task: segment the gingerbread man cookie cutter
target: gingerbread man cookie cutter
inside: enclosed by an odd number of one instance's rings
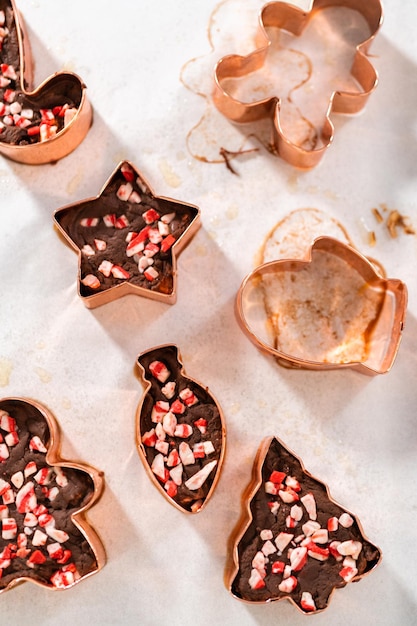
[[[230,55],[221,58],[215,66],[213,100],[219,111],[233,122],[244,124],[266,118],[270,118],[272,122],[272,151],[278,154],[289,163],[300,168],[311,168],[317,165],[332,142],[334,134],[334,127],[330,118],[331,113],[355,114],[362,110],[378,82],[378,75],[367,55],[370,47],[382,24],[383,12],[380,0],[369,0],[365,2],[358,0],[313,0],[310,10],[305,11],[285,2],[271,2],[263,6],[260,15],[259,32],[256,43],[258,49],[246,56]],[[334,91],[330,96],[326,113],[320,133],[318,146],[311,149],[299,145],[288,137],[281,124],[281,112],[282,100],[279,94],[255,101],[247,102],[234,97],[228,90],[227,81],[247,76],[263,68],[272,45],[266,29],[271,28],[284,30],[297,37],[301,36],[313,16],[325,9],[343,7],[360,13],[369,27],[369,36],[357,45],[350,71],[352,77],[359,85],[359,91]]]

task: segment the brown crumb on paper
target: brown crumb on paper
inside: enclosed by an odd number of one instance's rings
[[[402,229],[405,234],[416,235],[414,228],[411,225],[408,217],[403,215],[396,209],[390,210],[385,204],[381,204],[382,214],[379,209],[374,207],[372,210],[374,216],[378,223],[384,223],[387,228],[389,233],[392,238],[397,238],[398,234],[398,229]]]

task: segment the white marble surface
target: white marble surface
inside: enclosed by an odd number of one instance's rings
[[[369,538],[383,549],[382,565],[362,581],[335,593],[327,610],[314,618],[317,625],[416,624],[417,414],[417,237],[402,235],[393,240],[372,221],[371,208],[383,203],[410,217],[417,228],[416,196],[417,6],[412,0],[385,0],[385,23],[371,50],[381,81],[361,116],[335,118],[335,141],[317,168],[302,173],[262,150],[234,161],[239,176],[232,175],[223,164],[209,164],[193,158],[186,137],[211,103],[184,86],[184,65],[202,56],[193,69],[193,80],[205,89],[210,78],[202,73],[216,58],[207,39],[210,16],[225,7],[210,0],[87,2],[56,3],[52,0],[20,0],[19,6],[26,19],[35,58],[37,81],[62,68],[75,70],[85,80],[95,113],[94,125],[81,147],[54,166],[30,167],[0,159],[0,290],[0,396],[30,396],[49,406],[62,427],[62,457],[88,462],[105,472],[105,494],[88,516],[105,544],[108,562],[101,572],[69,590],[58,594],[27,583],[1,595],[1,623],[25,625],[116,624],[170,625],[255,624],[302,624],[306,618],[287,602],[255,607],[236,601],[222,583],[227,539],[240,513],[240,495],[249,480],[253,458],[262,437],[275,434],[294,450],[313,474],[329,483],[333,497],[358,515]],[[299,207],[316,207],[342,222],[358,249],[379,259],[390,277],[402,279],[409,287],[409,308],[402,344],[390,374],[370,378],[352,371],[314,372],[284,370],[258,352],[237,327],[232,304],[241,280],[252,268],[265,235],[286,214]],[[131,296],[89,312],[76,294],[76,255],[58,239],[51,220],[55,208],[95,195],[121,159],[131,160],[150,182],[156,193],[199,205],[203,226],[179,259],[178,303],[172,307]],[[187,373],[210,387],[224,409],[228,431],[228,448],[222,476],[211,502],[199,516],[185,516],[168,504],[151,484],[135,451],[134,414],[143,390],[134,367],[139,352],[168,341],[180,346]],[[246,37],[245,12],[236,10],[235,30],[225,46],[231,53],[237,39]],[[363,220],[377,231],[377,245],[369,247]],[[247,9],[259,9],[260,1],[240,1]]]

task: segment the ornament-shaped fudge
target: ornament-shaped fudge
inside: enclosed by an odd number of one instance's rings
[[[298,458],[291,453],[277,438],[270,438],[262,443],[254,464],[252,480],[243,496],[243,512],[231,540],[232,547],[226,578],[227,586],[235,597],[248,602],[261,603],[277,600],[288,599],[304,613],[314,613],[326,608],[333,590],[359,580],[376,566],[381,558],[381,551],[367,540],[356,517],[340,506],[332,499],[326,486],[307,472]]]
[[[36,89],[32,91],[32,61],[28,35],[25,31],[23,21],[16,8],[14,0],[0,0],[0,153],[13,160],[28,164],[39,164],[57,161],[74,150],[87,134],[92,122],[92,108],[86,96],[86,88],[82,81],[76,74],[69,72],[60,72],[47,79]]]
[[[4,398],[0,403],[0,593],[24,581],[30,581],[54,590],[72,587],[86,577],[97,572],[105,563],[104,549],[95,532],[86,520],[85,513],[100,497],[103,486],[102,474],[89,466],[63,461],[59,456],[59,434],[58,427],[51,413],[43,406],[32,400],[17,398]]]
[[[186,375],[181,362],[177,347],[173,345],[164,345],[142,353],[138,360],[146,390],[137,411],[136,437],[139,454],[154,483],[165,497],[175,506],[185,512],[197,513],[206,505],[218,481],[225,451],[225,427],[222,412],[216,401],[208,389]]]

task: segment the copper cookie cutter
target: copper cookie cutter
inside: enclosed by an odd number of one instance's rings
[[[352,582],[357,582],[372,572],[380,563],[383,557],[381,550],[369,541],[357,516],[341,505],[332,497],[328,486],[310,473],[305,467],[303,461],[277,437],[266,437],[262,441],[257,451],[252,468],[251,480],[242,493],[241,504],[241,514],[229,537],[226,565],[224,575],[224,582],[226,587],[233,596],[240,601],[249,604],[261,603],[265,604],[275,601],[289,600],[303,614],[316,614],[325,610],[328,606],[331,598],[337,587],[333,587],[323,608],[312,610],[304,610],[291,595],[284,594],[280,597],[275,597],[271,595],[266,599],[254,600],[243,597],[237,589],[236,580],[240,570],[239,555],[239,545],[249,531],[252,523],[256,526],[253,511],[256,507],[251,507],[252,502],[264,483],[263,471],[267,456],[273,448],[284,451],[286,455],[292,457],[292,461],[299,466],[303,478],[311,479],[317,484],[317,488],[325,494],[327,499],[340,511],[351,517],[352,527],[356,527],[356,533],[374,552],[373,557],[367,564],[363,572],[357,574],[353,577]],[[280,529],[285,533],[293,533],[295,530],[289,530],[286,525]],[[294,471],[294,467],[290,467],[290,472]],[[278,467],[273,468],[279,471]]]
[[[310,11],[306,11],[285,2],[270,2],[261,9],[259,21],[259,30],[256,43],[258,48],[247,56],[229,55],[220,59],[215,67],[213,100],[219,111],[232,121],[243,124],[266,118],[271,118],[273,128],[272,149],[289,163],[300,168],[311,168],[316,166],[333,140],[334,127],[330,119],[331,113],[354,114],[362,110],[378,82],[377,72],[367,57],[368,51],[382,24],[383,12],[380,0],[369,0],[365,3],[360,0],[312,0]],[[234,98],[223,86],[227,79],[240,78],[262,68],[272,43],[265,29],[273,27],[287,31],[298,37],[302,34],[312,16],[319,11],[330,7],[343,7],[357,11],[362,14],[370,28],[370,36],[356,47],[356,51],[350,72],[361,88],[362,92],[335,91],[331,95],[320,137],[321,146],[310,150],[298,145],[286,137],[280,122],[280,111],[282,102],[279,96],[270,97],[256,102],[244,102]]]
[[[274,357],[281,366],[321,370],[349,368],[371,375],[389,372],[397,353],[405,321],[407,302],[407,287],[401,280],[384,278],[378,266],[351,246],[331,237],[319,237],[313,242],[307,259],[283,259],[266,263],[256,268],[243,280],[236,298],[236,314],[242,330],[261,351]],[[313,269],[321,264],[321,270]]]
[[[71,515],[71,520],[87,541],[95,557],[96,567],[64,587],[53,586],[29,576],[14,577],[7,586],[0,590],[0,594],[21,583],[28,581],[53,591],[65,589],[72,587],[88,577],[96,573],[103,568],[106,562],[106,555],[104,547],[97,533],[87,520],[86,513],[101,497],[104,487],[103,472],[97,470],[91,466],[84,463],[72,462],[62,459],[60,455],[60,429],[58,423],[50,410],[37,401],[30,398],[23,398],[12,397],[0,399],[0,409],[12,413],[16,408],[29,414],[38,414],[46,422],[49,432],[49,439],[45,458],[49,466],[56,466],[84,472],[89,476],[94,486],[93,493],[87,503]]]
[[[78,293],[87,307],[92,309],[129,294],[137,295],[168,304],[175,304],[177,296],[176,292],[177,274],[177,255],[183,250],[200,227],[200,209],[194,205],[179,201],[163,196],[156,196],[151,187],[142,175],[130,161],[122,161],[112,173],[97,196],[64,207],[55,211],[54,218],[55,226],[66,241],[79,255],[78,284]],[[172,286],[166,289],[152,287],[151,282],[149,288],[134,284],[128,280],[117,282],[96,292],[86,287],[83,283],[82,270],[83,254],[80,242],[75,241],[70,232],[73,224],[83,215],[88,217],[92,215],[101,219],[108,213],[114,211],[114,206],[108,208],[107,199],[115,200],[117,196],[116,185],[120,186],[128,184],[132,186],[132,192],[135,196],[135,202],[128,200],[119,202],[117,208],[119,217],[128,210],[137,211],[137,218],[141,211],[145,212],[145,203],[147,208],[156,206],[161,214],[169,214],[176,211],[180,214],[188,214],[189,222],[184,231],[175,241],[170,249],[170,263],[172,272]],[[124,241],[120,243],[126,248],[126,228],[116,231]],[[139,274],[137,265],[134,273]],[[145,227],[144,221],[141,227]]]
[[[22,16],[16,7],[14,0],[4,0],[4,5],[7,13],[8,7],[12,12],[12,19],[16,31],[20,73],[19,88],[27,100],[43,109],[48,109],[57,105],[60,98],[68,99],[74,103],[77,108],[75,115],[56,135],[44,140],[25,145],[14,145],[10,143],[2,142],[0,132],[0,153],[10,159],[21,163],[34,165],[54,162],[66,156],[80,144],[87,134],[92,122],[92,107],[86,96],[86,87],[80,77],[71,72],[58,72],[43,81],[36,89],[32,90],[33,80],[33,62],[29,39]],[[3,45],[3,50],[8,46],[7,38]],[[0,51],[0,59],[5,54]]]
[[[224,414],[220,405],[209,389],[198,381],[187,374],[183,365],[181,355],[177,346],[172,344],[165,344],[147,350],[138,356],[137,365],[140,370],[144,391],[136,412],[136,445],[139,456],[151,481],[165,499],[178,510],[187,514],[197,514],[205,508],[212,496],[219,481],[223,465],[226,448],[226,430]],[[220,437],[220,450],[216,450],[217,464],[214,471],[207,476],[207,482],[209,486],[207,493],[200,501],[195,500],[195,506],[191,506],[191,502],[185,502],[186,496],[182,498],[184,506],[176,496],[170,496],[164,488],[164,483],[157,478],[157,474],[153,472],[144,441],[143,437],[146,429],[158,425],[151,422],[152,403],[167,399],[158,388],[158,384],[149,374],[149,364],[156,359],[166,366],[170,363],[178,365],[177,375],[180,385],[185,383],[195,390],[200,397],[205,396],[206,403],[217,409],[218,415],[216,428]],[[167,440],[173,445],[176,437],[166,435]],[[178,441],[189,442],[189,436],[182,439],[177,437]],[[212,455],[207,455],[208,463],[212,462]],[[169,370],[170,375],[175,373]],[[165,380],[170,381],[170,376]],[[194,423],[194,428],[198,427]]]

